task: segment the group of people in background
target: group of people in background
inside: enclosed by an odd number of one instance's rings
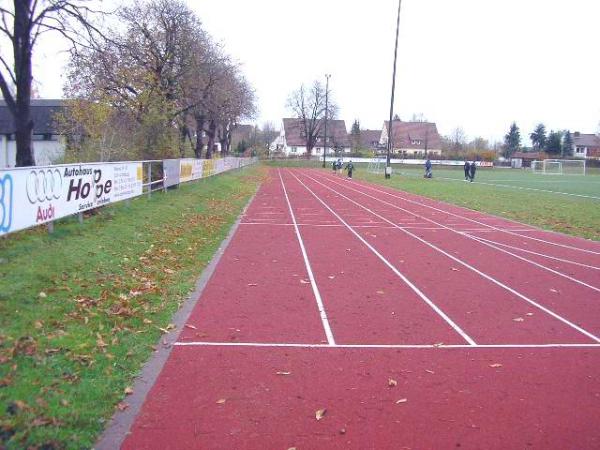
[[[464,165],[464,169],[465,181],[473,182],[475,177],[476,171],[476,164],[474,161],[470,162],[469,161],[465,161]]]
[[[464,169],[465,181],[473,182],[475,178],[476,170],[476,163],[473,161],[465,161],[464,165]],[[424,178],[432,178],[432,161],[428,158],[425,163],[425,171]]]
[[[352,178],[354,167],[354,166],[351,160],[346,164],[345,168],[343,167],[343,163],[341,158],[337,158],[339,159],[333,161],[332,164],[332,168],[335,174],[341,174],[344,169],[346,170],[348,174],[348,178]]]

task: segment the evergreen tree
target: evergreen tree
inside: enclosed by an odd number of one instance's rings
[[[519,128],[514,121],[510,127],[508,134],[505,135],[503,153],[504,157],[508,158],[517,151],[518,151],[521,145],[521,140]]]
[[[355,119],[352,125],[350,134],[351,144],[353,151],[355,151],[359,149],[361,145],[361,141],[360,137],[361,133],[360,127],[360,123],[358,119]]]
[[[552,130],[549,134],[547,139],[545,148],[548,153],[556,155],[561,154],[562,148],[562,132]]]
[[[532,133],[531,132],[530,137],[534,149],[539,151],[545,149],[547,139],[546,134],[546,130],[544,124],[540,122],[536,127]]]
[[[572,156],[573,154],[573,141],[572,136],[569,130],[566,130],[563,135],[562,154],[564,156]]]

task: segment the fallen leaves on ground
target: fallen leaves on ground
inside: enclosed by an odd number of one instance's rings
[[[524,320],[524,318],[520,317],[515,318],[511,319],[516,322],[523,322]]]
[[[394,403],[399,404],[405,403],[409,400],[407,398],[403,398],[398,400]]]
[[[489,367],[494,368],[498,368],[502,367],[502,364],[496,363],[492,364],[490,364]]]
[[[125,411],[130,406],[129,404],[124,402],[121,402],[117,404],[117,407],[119,411]]]
[[[275,373],[277,374],[275,375],[281,375],[285,376],[287,375],[291,375],[291,372],[283,371],[279,371]]]
[[[217,404],[222,404],[226,403],[226,399],[223,398],[216,401]]]
[[[389,378],[388,381],[388,386],[390,387],[394,387],[398,385],[396,384],[398,384],[396,380]]]
[[[327,409],[323,408],[324,409],[320,409],[315,412],[315,417],[317,421],[320,421],[325,415],[327,411]]]
[[[129,386],[124,389],[124,393],[127,395],[130,395],[134,393],[132,392],[134,392],[132,387]]]

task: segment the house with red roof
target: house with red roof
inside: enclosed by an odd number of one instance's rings
[[[307,151],[307,138],[305,128],[302,119],[296,118],[283,118],[280,134],[269,147],[272,152],[288,156],[295,156],[306,155]],[[339,153],[350,153],[351,149],[350,142],[344,120],[333,119],[327,121],[327,141],[325,144],[324,120],[320,120],[315,129],[317,129],[315,142],[312,151],[312,155],[322,156],[326,147],[327,155],[334,152]]]
[[[425,153],[430,156],[441,156],[442,151],[441,138],[439,134],[435,123],[427,122],[406,122],[399,120],[392,120],[392,153],[407,156],[425,156]],[[389,121],[385,121],[381,132],[380,143],[383,147],[387,148],[388,138],[388,131]]]

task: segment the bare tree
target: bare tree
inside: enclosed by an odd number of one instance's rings
[[[12,55],[7,54],[8,46],[0,46],[0,89],[13,118],[16,138],[16,166],[29,166],[35,164],[32,146],[32,132],[34,124],[31,118],[30,104],[33,78],[32,59],[34,48],[40,36],[50,32],[56,32],[68,39],[74,45],[89,44],[100,31],[90,21],[91,16],[100,12],[91,9],[92,0],[14,0],[11,6],[4,6],[4,1],[0,7],[0,43],[8,41],[12,48]]]
[[[299,89],[293,92],[288,99],[287,106],[301,122],[301,132],[306,142],[307,157],[310,158],[312,151],[315,146],[323,128],[325,115],[326,94],[324,86],[318,81],[314,81],[312,87],[307,90],[303,84]],[[337,107],[330,97],[328,100],[328,110],[327,117],[331,119],[335,118],[337,111]],[[327,145],[326,141],[323,145]]]

